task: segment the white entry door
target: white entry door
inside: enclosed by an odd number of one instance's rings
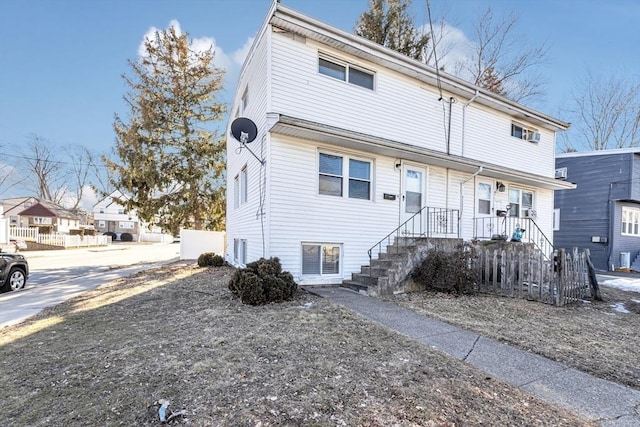
[[[497,221],[494,216],[493,206],[494,206],[493,194],[494,184],[492,181],[483,181],[479,180],[476,185],[475,198],[475,210],[474,214],[475,220],[475,237],[482,239],[483,238],[490,238],[493,234],[497,233],[496,227]]]
[[[401,208],[401,224],[412,217],[426,205],[426,168],[405,164],[403,168],[403,188]]]

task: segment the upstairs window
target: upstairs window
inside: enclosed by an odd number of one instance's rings
[[[322,56],[319,56],[319,73],[340,80],[344,81],[357,86],[372,90],[374,89],[374,73],[348,63]]]
[[[240,203],[243,204],[247,202],[248,198],[248,181],[247,166],[245,165],[242,169],[240,175]]]
[[[511,128],[511,136],[531,142],[536,143],[540,142],[540,134],[534,129],[526,127],[517,123],[512,123]]]
[[[245,89],[241,99],[241,108],[242,114],[246,114],[245,113],[247,109],[249,100],[248,87]]]

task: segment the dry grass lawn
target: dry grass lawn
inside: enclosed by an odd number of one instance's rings
[[[461,327],[538,354],[601,378],[640,390],[640,294],[602,286],[601,291],[603,301],[585,301],[563,307],[559,307],[518,299],[483,295],[469,296],[458,296],[428,292],[393,296],[385,299],[423,314]]]
[[[505,383],[486,377],[482,372],[369,321],[337,305],[302,291],[293,302],[257,307],[243,305],[225,288],[232,272],[231,268],[209,269],[178,263],[119,280],[45,311],[23,323],[0,330],[0,389],[3,395],[0,426],[159,426],[156,409],[148,406],[158,399],[170,399],[174,410],[185,409],[186,415],[175,419],[178,425],[209,426],[584,426],[598,425],[562,409],[545,403]],[[427,310],[425,300],[397,299],[403,304],[417,305],[416,310]],[[443,307],[466,301],[443,297]],[[572,320],[572,309],[565,310],[568,324],[583,322]]]

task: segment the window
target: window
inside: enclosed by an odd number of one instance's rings
[[[98,227],[101,228],[105,228],[105,221],[99,221],[98,223]]]
[[[105,213],[103,208],[101,208],[99,213],[104,214]]]
[[[363,69],[359,68],[347,63],[321,56],[319,58],[319,73],[340,80],[368,89],[373,90],[374,88],[374,74]]]
[[[370,173],[371,166],[370,162],[352,159],[349,159],[349,198],[356,198],[368,200],[370,199],[370,188],[371,190]]]
[[[516,189],[509,189],[509,202],[510,206],[509,211],[509,217],[518,217],[522,218],[526,215],[528,210],[533,210],[533,192]]]
[[[622,207],[622,221],[621,234],[631,236],[640,236],[640,208]]]
[[[33,219],[33,223],[36,224],[47,225],[51,225],[52,223],[52,218],[48,217],[34,217]]]
[[[371,200],[371,191],[372,185],[371,178],[372,162],[367,160],[348,158],[331,154],[319,153],[319,194],[337,196],[342,197],[346,192],[349,198]],[[344,188],[344,176],[348,176],[347,189]],[[346,168],[347,172],[343,172]]]
[[[132,229],[134,228],[134,224],[133,222],[123,221],[124,222],[119,222],[119,228],[122,229]]]
[[[247,202],[248,196],[248,181],[247,166],[245,165],[242,169],[240,175],[240,203],[243,204]]]
[[[15,224],[18,222],[18,216],[10,216],[10,223]]]
[[[241,205],[247,202],[248,198],[248,179],[247,166],[245,165],[241,170],[239,174],[234,177],[234,207],[237,208]]]
[[[478,214],[487,215],[491,214],[492,185],[488,183],[478,183]]]
[[[239,175],[234,176],[234,208],[238,208],[240,203],[239,202],[240,188],[239,179]]]
[[[234,239],[234,260],[238,263],[246,265],[247,242],[245,239]]]
[[[248,96],[248,87],[246,87],[241,99],[241,109],[243,114],[245,113],[248,106],[249,99]]]
[[[340,257],[341,249],[339,245],[331,244],[302,244],[302,275],[333,275],[340,274]]]
[[[559,231],[560,229],[560,209],[554,209],[553,216],[553,231]]]
[[[125,213],[124,209],[118,209],[118,214],[123,214]]]
[[[537,134],[536,130],[532,129],[516,123],[512,123],[511,128],[511,136],[521,139],[532,141],[534,141],[534,134]]]

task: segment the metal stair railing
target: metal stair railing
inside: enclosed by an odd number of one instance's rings
[[[459,238],[459,210],[455,209],[439,208],[434,208],[425,206],[387,235],[375,244],[368,250],[369,262],[369,276],[371,276],[371,262],[375,252],[379,257],[381,253],[386,253],[385,247],[395,247],[395,253],[400,253],[400,249],[408,246],[415,241],[411,238],[424,237],[444,236],[447,237],[453,235]]]
[[[534,244],[535,247],[543,253],[548,260],[552,260],[555,248],[551,242],[537,224],[534,219],[528,218],[508,217],[488,217],[474,218],[475,239],[485,239],[511,240],[514,232],[518,229],[525,229],[521,241]]]

